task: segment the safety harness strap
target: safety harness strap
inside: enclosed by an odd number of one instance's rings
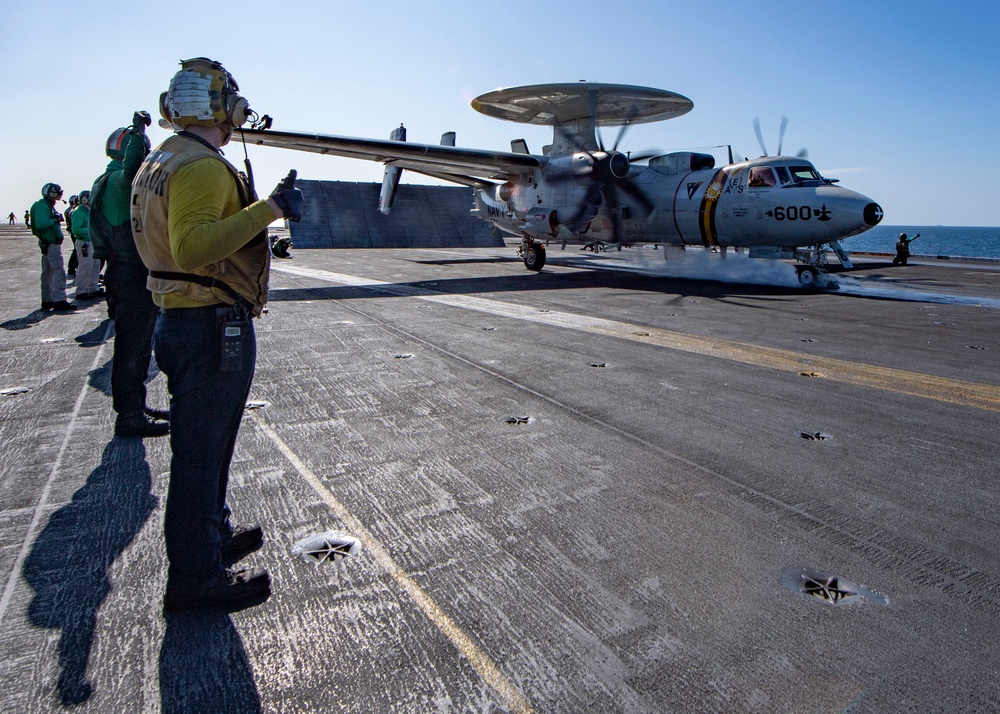
[[[249,314],[253,312],[253,304],[225,282],[213,277],[187,273],[167,271],[150,270],[149,274],[152,278],[192,282],[210,288],[217,288],[234,299],[235,303]]]

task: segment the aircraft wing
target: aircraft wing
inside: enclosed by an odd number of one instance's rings
[[[543,159],[527,154],[470,149],[408,142],[270,130],[243,129],[242,133],[247,143],[372,161],[403,168],[427,175],[465,185],[492,185],[485,179],[502,180],[528,173],[542,166]]]

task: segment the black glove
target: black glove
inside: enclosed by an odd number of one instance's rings
[[[297,173],[293,168],[288,174],[276,187],[270,196],[278,206],[284,218],[297,222],[301,220],[303,215],[304,197],[300,190],[294,187]]]
[[[138,111],[133,114],[132,131],[135,133],[141,134],[145,133],[145,128],[151,125],[151,118],[149,113],[145,111]]]

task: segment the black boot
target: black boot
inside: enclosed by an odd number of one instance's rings
[[[152,419],[141,411],[134,413],[119,414],[116,420],[115,435],[126,437],[149,437],[162,436],[169,433],[169,423]]]
[[[223,561],[234,562],[261,547],[263,540],[263,531],[259,525],[247,525],[243,526],[228,526],[228,532],[223,533],[220,548],[220,553]]]
[[[270,576],[264,568],[251,568],[235,571],[225,571],[202,583],[195,585],[175,586],[168,582],[163,603],[165,612],[195,609],[219,609],[231,612],[261,603],[270,596]]]

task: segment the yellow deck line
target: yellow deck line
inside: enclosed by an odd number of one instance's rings
[[[344,506],[280,436],[257,414],[250,412],[257,427],[280,451],[309,485],[344,524],[347,530],[361,541],[365,550],[386,570],[438,630],[442,632],[471,664],[487,684],[502,698],[508,710],[526,714],[532,710],[526,698],[490,658],[395,561],[370,531]]]
[[[727,340],[620,324],[610,329],[594,327],[591,331],[612,336],[697,354],[725,359],[735,362],[785,371],[837,382],[873,388],[961,405],[989,411],[1000,412],[1000,387],[992,385],[879,366]]]

